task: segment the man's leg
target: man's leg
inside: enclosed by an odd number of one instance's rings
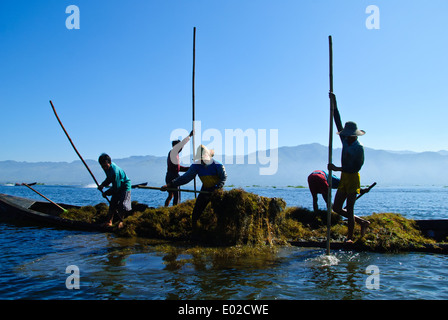
[[[175,205],[179,204],[180,200],[180,192],[178,191],[174,191],[173,193],[174,197],[173,201],[173,205]],[[176,188],[179,189],[179,187]]]
[[[192,217],[192,224],[193,230],[195,230],[197,226],[197,221],[209,202],[211,198],[211,196],[207,194],[201,193],[197,196],[196,202],[193,210]]]
[[[348,240],[352,241],[353,239],[353,235],[355,223],[354,208],[354,207],[356,200],[357,195],[356,193],[352,193],[347,195],[347,204],[346,211],[348,222],[348,232],[347,236]]]
[[[168,191],[168,196],[165,202],[165,207],[168,207],[172,198],[173,198],[174,193],[172,191]]]

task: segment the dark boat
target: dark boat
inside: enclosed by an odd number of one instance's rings
[[[8,195],[0,193],[0,221],[23,222],[29,224],[61,228],[73,230],[80,230],[106,232],[112,232],[113,228],[81,221],[77,221],[60,217],[61,209],[49,202],[45,202],[32,199]],[[437,241],[445,241],[448,234],[448,218],[441,220],[416,220],[417,225],[426,237],[433,238]],[[410,251],[430,252],[439,253],[448,253],[448,243],[435,243],[437,244],[426,245],[418,248],[410,247]],[[289,244],[302,247],[317,247],[326,248],[326,241],[291,241]],[[350,250],[357,249],[364,250],[367,248],[359,247],[358,249],[356,245],[331,241],[331,249],[346,249]],[[64,208],[68,209],[73,208],[79,208],[79,206],[60,204]]]
[[[112,227],[105,227],[98,224],[93,224],[81,221],[78,221],[67,219],[60,217],[61,211],[58,207],[51,203],[25,198],[3,194],[0,194],[0,221],[21,222],[36,224],[41,226],[60,227],[66,229],[96,231],[107,232],[112,231]],[[79,206],[60,204],[64,208],[68,209],[73,208],[79,208]]]
[[[439,219],[435,220],[414,220],[423,235],[428,238],[434,239],[437,243],[433,244],[425,244],[417,247],[410,245],[407,251],[423,252],[430,253],[439,253],[448,254],[448,243],[445,242],[448,236],[448,219]],[[362,245],[347,243],[346,242],[332,241],[330,245],[332,249],[339,250],[350,250],[369,251],[368,247]],[[315,247],[326,248],[326,241],[291,241],[290,244],[295,246],[304,247]]]

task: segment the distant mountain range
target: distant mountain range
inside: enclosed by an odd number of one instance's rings
[[[365,185],[377,182],[379,186],[448,185],[448,151],[432,152],[403,152],[379,150],[365,148],[365,162],[361,172],[361,183]],[[228,176],[226,185],[245,186],[259,185],[264,186],[307,186],[307,177],[314,169],[326,170],[328,155],[328,147],[315,143],[290,147],[282,147],[267,152],[268,157],[278,151],[278,171],[273,175],[259,175],[259,169],[267,167],[271,164],[261,164],[260,158],[253,154],[237,158],[244,164],[236,164],[236,157],[233,158],[233,165],[223,160]],[[0,161],[0,183],[33,182],[49,184],[86,185],[94,183],[91,177],[80,160],[69,162],[32,162]],[[112,159],[115,163],[124,169],[134,184],[145,182],[155,186],[163,185],[166,171],[166,157],[158,157],[157,156],[133,156],[122,159]],[[96,160],[85,160],[100,184],[105,178],[104,173]],[[336,165],[340,165],[341,148],[333,149],[333,161]],[[249,157],[256,160],[256,164],[248,164]]]

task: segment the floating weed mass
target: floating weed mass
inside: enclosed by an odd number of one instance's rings
[[[212,196],[210,202],[199,219],[199,228],[194,235],[201,243],[221,248],[221,250],[208,249],[209,255],[227,254],[231,257],[246,255],[266,253],[266,248],[288,244],[289,241],[325,241],[327,229],[327,214],[324,210],[317,213],[301,207],[287,207],[284,199],[263,197],[240,189],[233,189],[228,191],[218,190]],[[189,200],[175,206],[154,208],[136,202],[132,202],[133,212],[123,220],[123,227],[114,231],[120,236],[183,241],[192,239],[191,215],[196,200]],[[359,225],[355,226],[355,247],[373,251],[396,252],[435,243],[435,241],[424,237],[413,220],[407,219],[398,214],[388,213],[374,214],[362,218],[371,222],[365,236],[361,239]],[[92,223],[99,223],[104,221],[108,208],[105,203],[94,206],[82,207],[78,209],[70,209],[62,215],[64,218],[80,220]],[[331,217],[331,233],[332,241],[343,241],[347,233],[347,225],[339,215],[333,213]],[[195,250],[203,253],[205,249],[187,248],[183,253],[195,260]],[[233,247],[226,253],[222,249],[224,247]]]
[[[359,239],[357,243],[371,250],[375,251],[396,252],[405,250],[409,248],[417,248],[422,247],[426,244],[436,244],[435,240],[426,238],[423,235],[420,231],[414,220],[407,219],[399,214],[387,213],[383,213],[379,214],[375,213],[365,218],[370,222],[369,231],[364,238]]]
[[[104,203],[100,203],[94,206],[85,206],[78,208],[71,208],[61,214],[61,217],[67,219],[79,221],[83,221],[89,223],[101,223],[105,220],[108,213],[108,206]]]
[[[249,244],[254,245],[278,242],[286,243],[286,238],[281,234],[281,230],[278,226],[280,221],[284,216],[283,212],[286,205],[283,199],[262,197],[245,191],[241,189],[233,189],[229,191],[219,190],[212,195],[210,202],[199,219],[199,226],[196,237],[209,244],[216,245],[236,245]],[[147,208],[142,212],[136,212],[124,220],[123,227],[117,231],[121,236],[134,236],[178,240],[188,240],[192,237],[191,216],[194,206],[195,200],[189,200],[176,206],[155,208]]]

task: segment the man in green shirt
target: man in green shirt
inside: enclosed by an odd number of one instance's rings
[[[110,202],[109,211],[105,226],[112,226],[115,213],[117,213],[120,221],[119,228],[122,224],[123,218],[132,210],[131,205],[131,182],[124,171],[114,163],[111,160],[110,156],[103,153],[100,156],[98,161],[106,174],[106,179],[97,188],[102,192],[103,188],[111,184],[113,185],[108,190],[103,193],[103,197],[110,195],[112,196]]]

